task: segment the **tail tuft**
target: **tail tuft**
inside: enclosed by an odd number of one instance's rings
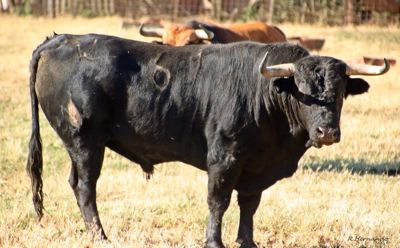
[[[42,146],[40,137],[40,133],[32,133],[31,139],[29,143],[29,152],[26,170],[31,179],[32,194],[33,194],[32,198],[35,210],[40,221],[43,215],[43,192],[42,190],[43,186],[42,177],[41,179],[43,165],[42,156]]]

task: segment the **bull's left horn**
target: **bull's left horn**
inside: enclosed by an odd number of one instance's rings
[[[385,57],[384,60],[384,64],[380,66],[378,66],[362,64],[351,63],[347,63],[346,74],[349,75],[381,75],[385,73],[389,70],[390,66],[389,63]]]
[[[267,53],[262,61],[260,65],[260,72],[263,76],[268,78],[275,77],[289,77],[293,75],[295,70],[294,64],[292,63],[288,63],[275,65],[269,66],[265,66],[265,64],[267,57],[268,53]]]

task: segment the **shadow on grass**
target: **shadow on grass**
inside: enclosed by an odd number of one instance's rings
[[[362,175],[369,174],[381,175],[394,176],[400,176],[400,160],[389,161],[387,162],[373,163],[363,160],[347,159],[343,159],[340,158],[336,159],[325,160],[321,161],[309,162],[303,165],[302,169],[310,169],[314,171],[333,171],[337,172],[348,171],[354,174]]]

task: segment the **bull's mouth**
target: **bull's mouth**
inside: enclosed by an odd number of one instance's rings
[[[321,148],[323,145],[328,146],[329,146],[335,143],[336,142],[321,142],[320,140],[316,140],[310,139],[306,142],[306,148],[310,148],[312,146],[316,148]]]

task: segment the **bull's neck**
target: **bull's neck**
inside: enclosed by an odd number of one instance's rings
[[[271,120],[280,120],[274,125],[282,132],[289,133],[294,138],[298,138],[306,141],[307,137],[307,132],[305,127],[304,122],[301,116],[300,104],[293,96],[287,93],[278,93],[269,85],[266,89],[267,92],[263,94],[264,98],[264,102],[268,116],[274,116]]]

